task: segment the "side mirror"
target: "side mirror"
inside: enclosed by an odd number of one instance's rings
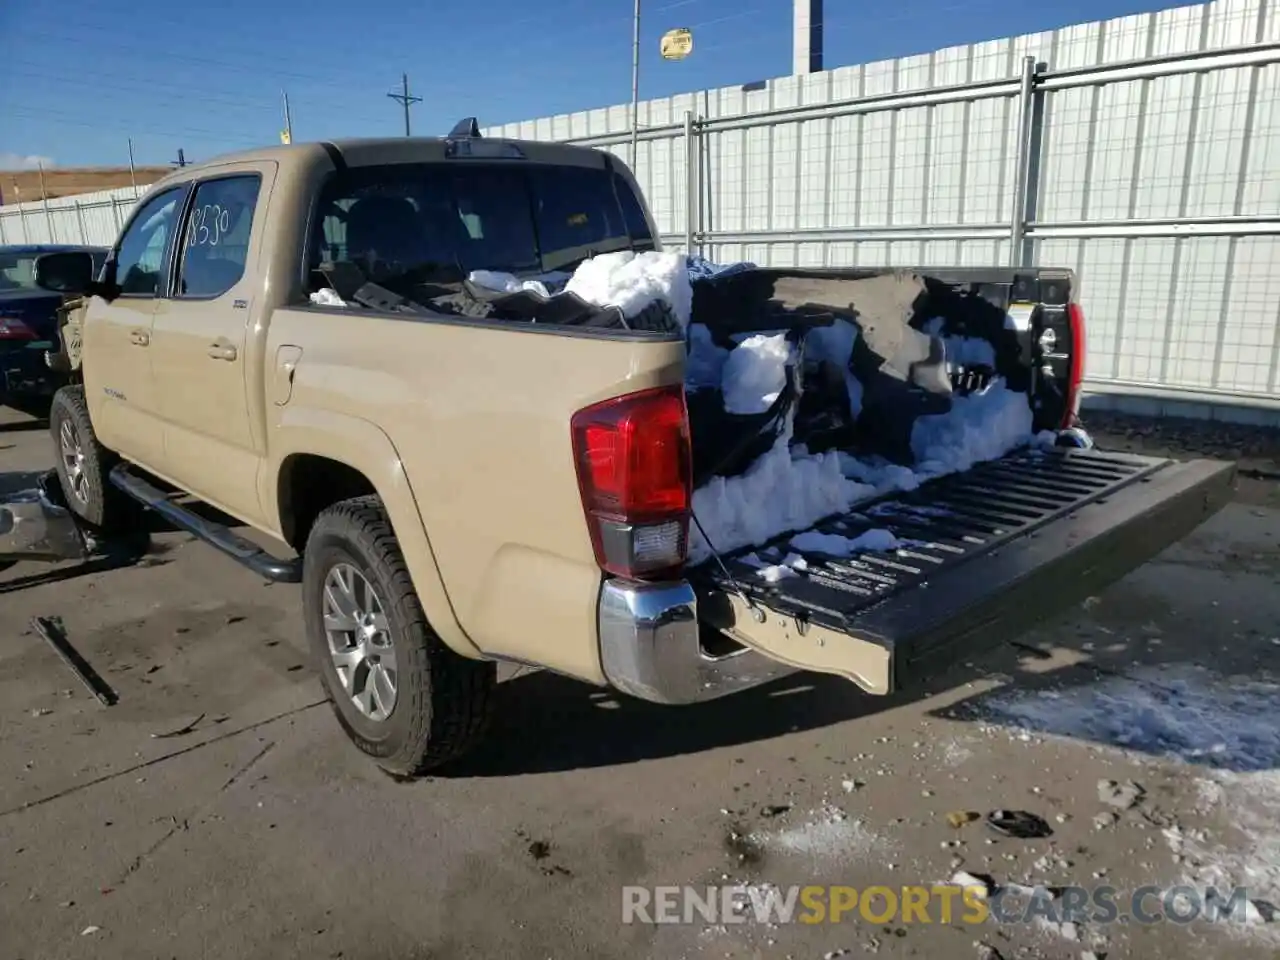
[[[89,252],[75,251],[43,254],[36,259],[34,270],[36,284],[43,289],[58,293],[80,295],[93,292],[95,270],[92,256]]]

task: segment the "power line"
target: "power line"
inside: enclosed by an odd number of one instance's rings
[[[388,92],[388,97],[403,105],[405,137],[411,137],[410,116],[410,107],[414,104],[422,102],[423,98],[410,95],[407,73],[402,75],[402,93]]]
[[[157,91],[157,79],[153,77],[149,79],[127,75],[85,72],[78,72],[72,75],[53,73],[46,70],[31,70],[22,69],[7,71],[6,76],[36,80],[44,84],[86,87],[132,93],[149,92],[148,101],[153,103],[158,94],[171,95],[172,102],[190,106],[192,102],[222,105],[243,109],[247,107],[268,109],[274,103],[269,98],[222,96],[217,88],[176,84],[164,79],[162,91]],[[15,60],[10,63],[23,63]]]
[[[162,130],[150,127],[139,127],[129,123],[122,123],[119,119],[108,122],[94,122],[65,114],[53,115],[51,111],[4,108],[0,114],[25,119],[55,119],[59,126],[74,126],[88,129],[119,132],[123,125],[135,134],[139,133],[156,140],[162,139],[171,141],[176,134],[182,134],[185,139],[243,149],[252,145],[256,142],[245,138],[232,139],[220,134],[207,136],[203,133],[193,133],[187,128]]]

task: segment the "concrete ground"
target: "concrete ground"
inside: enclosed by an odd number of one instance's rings
[[[0,960],[187,958],[401,960],[432,958],[926,957],[963,958],[1276,957],[1280,924],[1265,922],[1280,894],[1280,688],[1269,684],[1280,670],[1280,503],[1266,450],[1237,501],[1194,535],[1071,615],[937,681],[932,692],[877,700],[833,679],[803,676],[699,708],[656,708],[541,673],[505,674],[498,721],[486,745],[459,770],[414,782],[394,783],[344,740],[305,658],[296,589],[264,582],[181,533],[159,533],[143,563],[108,570],[19,563],[0,580]],[[758,895],[790,884],[933,885],[959,869],[988,876],[997,884],[1113,885],[1119,901],[1142,885],[1247,885],[1256,923],[1062,924],[1060,916],[1017,925],[942,923],[873,922],[855,913],[840,924],[622,924],[622,886],[745,883]],[[99,705],[28,625],[34,615],[60,615],[74,644],[119,693],[118,705]],[[13,415],[0,429],[0,472],[11,490],[52,460],[47,430]],[[979,821],[951,827],[948,812],[1023,809],[1041,816],[1054,832],[1047,839],[1005,839]],[[1144,795],[1128,810],[1100,801],[1098,781],[1136,781]],[[1153,449],[1159,442],[1120,433],[1114,442]],[[190,733],[158,738],[198,718]]]

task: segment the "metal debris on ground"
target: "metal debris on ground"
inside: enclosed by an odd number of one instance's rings
[[[27,560],[61,561],[87,559],[89,549],[85,537],[76,519],[61,499],[61,492],[54,470],[37,478],[35,487],[6,495],[0,505],[0,556],[8,561]]]
[[[176,737],[191,733],[204,718],[207,715],[203,713],[197,717],[181,727],[168,731],[150,734],[151,738],[156,739],[162,739]]]
[[[61,618],[56,617],[34,617],[31,621],[32,628],[48,643],[88,690],[104,705],[111,706],[118,702],[118,695],[69,642]]]
[[[1035,814],[1025,811],[995,810],[987,814],[986,823],[990,828],[1003,835],[1018,839],[1037,839],[1052,836],[1054,831],[1044,819]]]
[[[1115,780],[1099,780],[1097,787],[1099,800],[1112,806],[1122,809],[1129,809],[1139,802],[1145,795],[1145,790],[1138,784],[1130,780],[1118,784]]]

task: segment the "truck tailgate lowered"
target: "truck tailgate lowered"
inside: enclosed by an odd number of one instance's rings
[[[846,558],[806,555],[807,570],[771,583],[746,558],[747,549],[723,558],[729,575],[710,562],[692,571],[700,622],[714,632],[792,667],[842,675],[872,693],[887,693],[1009,639],[1111,584],[1196,528],[1229,501],[1235,471],[1234,464],[1200,460],[1181,462],[1088,450],[1025,450],[928,483],[913,492],[889,495],[820,524],[816,530],[852,537],[868,529],[888,529],[908,546]],[[792,551],[785,536],[772,544],[781,555]]]

